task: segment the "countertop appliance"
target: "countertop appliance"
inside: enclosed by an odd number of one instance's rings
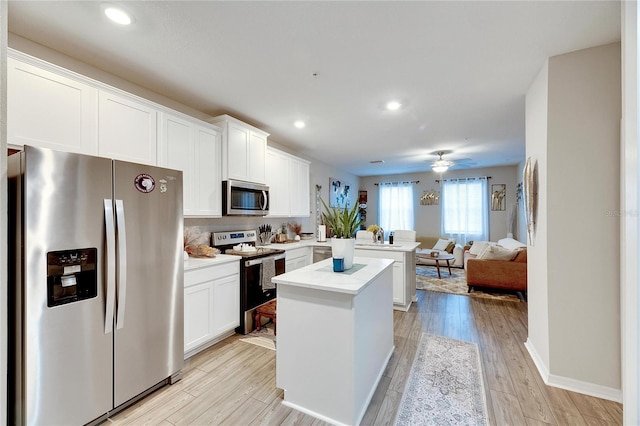
[[[240,334],[249,334],[255,327],[253,323],[253,313],[256,308],[276,298],[277,294],[275,285],[271,283],[271,277],[285,272],[285,251],[281,249],[275,249],[263,247],[255,247],[257,236],[257,230],[244,231],[218,232],[212,233],[212,245],[219,249],[226,254],[230,254],[242,256],[240,263],[240,326],[235,330]]]
[[[265,185],[235,180],[227,180],[222,182],[223,210],[223,215],[260,216],[265,216],[269,214],[269,187]]]
[[[179,380],[183,363],[184,340],[183,311],[183,259],[182,172],[149,166],[25,146],[24,151],[8,157],[9,197],[9,292],[10,344],[9,411],[11,424],[66,425],[96,423],[164,384]]]

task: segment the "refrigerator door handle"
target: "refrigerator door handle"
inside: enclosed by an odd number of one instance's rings
[[[122,329],[124,325],[124,321],[126,301],[126,295],[127,283],[126,279],[127,273],[126,233],[124,207],[122,200],[115,200],[115,212],[117,228],[118,268],[117,308],[116,329]]]
[[[116,257],[115,232],[114,216],[112,199],[104,199],[104,208],[106,235],[106,259],[105,278],[106,282],[105,325],[105,334],[110,334],[113,330],[114,308],[115,303]]]

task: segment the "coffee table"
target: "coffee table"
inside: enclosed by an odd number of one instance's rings
[[[446,261],[446,264],[449,272],[449,276],[451,276],[450,261],[454,259],[454,256],[450,254],[439,254],[439,256],[430,258],[431,259],[435,260],[436,265],[438,274],[438,278],[441,279],[440,266],[440,261]]]

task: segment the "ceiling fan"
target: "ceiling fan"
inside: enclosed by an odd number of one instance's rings
[[[446,172],[449,168],[454,166],[458,167],[469,167],[472,163],[468,163],[472,159],[464,159],[456,160],[452,161],[443,159],[442,156],[449,152],[441,151],[437,151],[435,154],[439,156],[438,160],[433,161],[431,164],[432,170],[437,173],[442,173]]]

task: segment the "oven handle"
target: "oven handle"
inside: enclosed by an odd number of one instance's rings
[[[252,266],[260,264],[262,264],[264,260],[271,259],[273,258],[275,260],[285,259],[286,255],[286,253],[282,253],[276,255],[263,257],[263,258],[254,259],[246,260],[244,264],[248,267],[248,266]]]

